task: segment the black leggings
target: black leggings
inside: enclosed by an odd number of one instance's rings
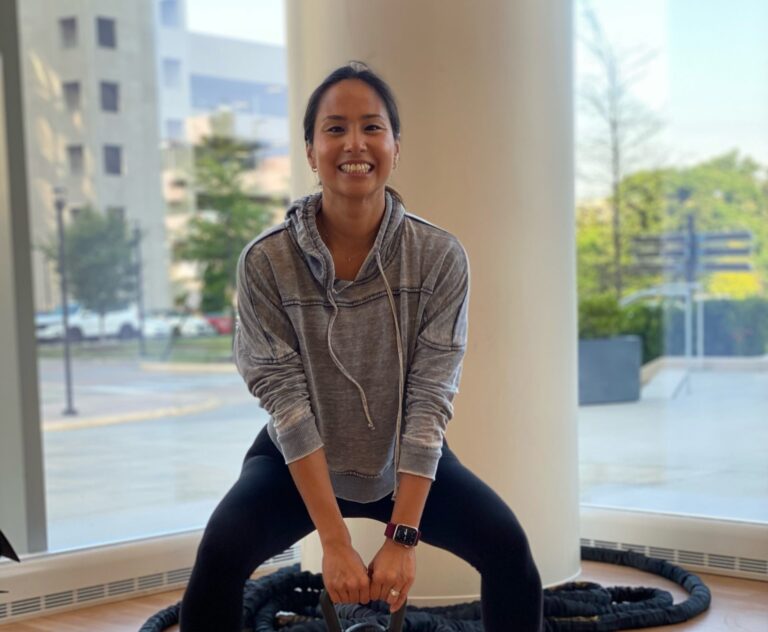
[[[258,566],[312,532],[314,526],[282,456],[269,438],[265,428],[259,434],[246,455],[240,477],[214,511],[205,530],[187,589],[183,598],[180,617],[181,632],[241,632],[243,584]],[[428,496],[420,525],[423,542],[449,551],[472,565],[481,574],[481,609],[485,632],[539,632],[542,628],[542,585],[525,533],[511,509],[493,490],[464,466],[445,443],[434,482]],[[375,502],[361,503],[337,499],[342,516],[371,518],[386,524],[391,517],[394,504],[389,495]]]

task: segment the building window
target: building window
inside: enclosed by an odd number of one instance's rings
[[[125,207],[117,206],[111,206],[107,208],[107,215],[114,218],[118,219],[121,223],[125,224]]]
[[[104,169],[105,173],[113,175],[118,175],[122,174],[122,148],[117,145],[104,145]]]
[[[64,82],[62,85],[62,90],[65,104],[68,110],[76,110],[80,108],[81,104],[81,94],[80,83],[75,81],[76,82]]]
[[[167,140],[180,141],[184,139],[184,122],[179,119],[167,119],[165,122],[165,134]]]
[[[165,87],[172,88],[177,88],[181,86],[181,61],[173,58],[163,58],[162,63],[163,83]]]
[[[101,107],[103,111],[113,112],[117,112],[119,108],[119,87],[117,83],[111,82],[100,82],[100,91]]]
[[[160,5],[160,14],[161,24],[166,27],[174,28],[179,26],[180,22],[179,15],[179,8],[177,0],[161,0]]]
[[[79,175],[83,173],[84,159],[83,145],[69,145],[67,148],[67,155],[69,167],[69,171],[71,175]]]
[[[62,48],[74,48],[77,44],[77,21],[75,17],[59,18],[59,29],[61,44]]]
[[[116,31],[115,20],[111,18],[97,17],[97,39],[99,47],[110,48],[116,48]]]

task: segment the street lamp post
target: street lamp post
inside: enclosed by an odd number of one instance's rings
[[[135,250],[135,268],[137,301],[139,324],[139,353],[142,358],[146,355],[145,340],[144,333],[145,321],[143,291],[143,280],[141,250],[141,231],[138,221],[134,228],[134,235],[133,242]]]
[[[64,366],[66,389],[66,407],[62,414],[67,415],[77,415],[73,405],[72,379],[71,372],[71,363],[69,341],[68,305],[67,288],[66,259],[66,248],[63,223],[63,212],[66,204],[65,197],[65,191],[63,187],[54,187],[54,200],[57,217],[58,243],[58,257],[63,326]]]

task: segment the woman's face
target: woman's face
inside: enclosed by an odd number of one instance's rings
[[[320,101],[315,121],[313,143],[307,145],[307,157],[311,167],[316,168],[323,187],[324,195],[360,200],[374,198],[380,195],[383,201],[384,190],[399,151],[399,142],[395,140],[385,105],[374,89],[361,80],[349,79],[335,84],[326,91]]]

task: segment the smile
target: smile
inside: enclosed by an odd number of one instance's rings
[[[345,173],[349,174],[358,175],[363,175],[369,173],[373,170],[373,166],[368,163],[345,163],[338,168]]]

